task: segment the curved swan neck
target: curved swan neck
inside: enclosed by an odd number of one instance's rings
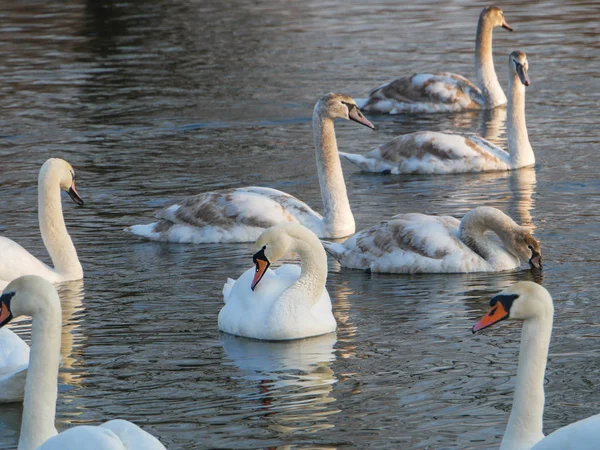
[[[543,437],[543,414],[545,399],[543,386],[552,326],[553,313],[551,309],[543,315],[525,321],[522,330],[516,386],[512,408],[506,430],[499,450],[529,449]]]
[[[507,110],[507,129],[508,147],[512,168],[517,168],[529,166],[535,164],[535,157],[529,141],[525,118],[525,87],[521,82],[517,74],[511,71],[509,78],[509,96]]]
[[[56,272],[67,279],[78,279],[83,277],[83,271],[74,246],[66,228],[63,216],[60,185],[54,174],[50,171],[40,171],[38,182],[38,217],[42,238],[50,256]]]
[[[479,19],[476,37],[475,62],[477,82],[485,98],[486,106],[491,108],[508,103],[506,97],[498,80],[495,70],[492,49],[492,44],[493,26],[482,11]]]
[[[480,207],[468,212],[463,218],[459,226],[459,235],[462,242],[488,262],[492,263],[496,252],[496,246],[489,241],[485,236],[486,232],[491,231],[495,233],[506,246],[510,241],[510,237],[519,227],[515,222],[499,210],[489,207]]]
[[[25,395],[23,405],[23,415],[18,450],[34,450],[48,439],[57,433],[54,425],[57,395],[57,379],[59,367],[61,327],[62,320],[61,315],[60,301],[57,294],[55,292],[48,294],[50,299],[42,304],[42,300],[32,322],[31,345],[29,364],[25,387]]]
[[[314,139],[317,165],[321,194],[324,206],[323,223],[328,236],[343,237],[355,233],[355,224],[349,202],[335,135],[334,123],[331,118],[323,116],[320,112],[320,102],[316,105],[313,118]]]
[[[298,279],[286,292],[300,289],[303,293],[303,297],[312,306],[319,300],[325,288],[327,273],[327,259],[325,251],[319,240],[314,236],[308,236],[295,237],[290,251],[298,253],[301,261],[301,273]]]

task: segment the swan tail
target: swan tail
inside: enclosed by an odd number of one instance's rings
[[[223,293],[224,303],[228,303],[229,297],[235,284],[235,280],[234,279],[228,278],[226,282],[223,287]]]
[[[340,263],[342,259],[347,250],[342,244],[329,242],[330,241],[321,241],[325,250],[335,259]]]
[[[371,157],[368,157],[358,154],[339,152],[340,156],[353,163],[363,171],[368,172],[380,173],[384,174],[397,173],[397,167]]]
[[[151,240],[160,240],[161,234],[156,232],[155,229],[158,222],[153,223],[140,225],[133,225],[124,229],[124,231],[138,236],[144,237]]]

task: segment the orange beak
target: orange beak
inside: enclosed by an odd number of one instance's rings
[[[13,317],[12,313],[10,309],[10,302],[13,296],[14,296],[14,292],[10,292],[0,296],[0,328],[7,324]]]
[[[256,259],[255,262],[256,265],[256,269],[254,277],[251,285],[251,289],[254,291],[257,284],[260,282],[269,266],[270,265],[268,261],[261,259]]]
[[[509,313],[503,306],[502,302],[498,301],[483,318],[478,321],[472,328],[472,332],[475,333],[496,323],[508,317]]]

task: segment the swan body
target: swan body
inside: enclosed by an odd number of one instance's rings
[[[352,120],[372,128],[372,124],[362,115],[353,99],[341,94],[328,94],[317,102],[313,115],[313,125],[317,166],[324,208],[323,216],[313,210],[306,204],[286,193],[273,189],[261,187],[249,187],[208,192],[187,198],[158,212],[157,216],[160,220],[151,224],[130,226],[126,231],[153,240],[187,243],[245,242],[254,242],[265,229],[280,223],[293,222],[302,224],[321,237],[335,238],[351,235],[355,230],[355,223],[349,204],[335,137],[334,119],[341,118]]]
[[[19,244],[5,237],[0,237],[0,286],[4,287],[9,281],[24,275],[38,275],[54,283],[82,279],[83,271],[74,246],[65,225],[62,210],[60,194],[61,190],[67,191],[72,199],[79,205],[83,205],[83,201],[75,189],[75,178],[73,168],[65,160],[53,158],[48,160],[43,164],[38,177],[38,215],[42,238],[55,267],[48,266],[32,255]]]
[[[8,328],[0,328],[0,403],[13,402],[21,401],[23,398],[30,350],[28,345],[24,341]]]
[[[495,73],[492,51],[492,33],[494,28],[500,26],[512,32],[512,28],[506,23],[502,10],[493,6],[483,9],[480,15],[477,30],[475,56],[475,67],[477,74],[477,86],[462,76],[451,73],[422,73],[407,77],[403,77],[383,85],[370,92],[369,98],[356,100],[362,110],[366,112],[387,114],[452,112],[473,109],[489,109],[506,104],[507,100]]]
[[[326,254],[318,238],[304,226],[294,223],[277,225],[265,231],[256,242],[256,246],[259,250],[254,256],[256,267],[249,269],[237,280],[228,279],[223,289],[224,300],[225,304],[218,315],[218,326],[221,331],[238,336],[264,340],[283,340],[298,339],[325,334],[335,331],[337,326],[332,310],[331,300],[325,286],[327,271]],[[298,253],[301,260],[301,266],[286,264],[275,270],[268,269],[270,264],[290,252]]]
[[[127,449],[164,450],[164,446],[155,438],[131,423],[121,420],[108,422],[100,427],[84,426],[72,428],[65,432],[58,434],[54,424],[57,395],[57,379],[60,355],[61,319],[61,306],[58,294],[50,282],[39,276],[27,275],[11,281],[0,297],[0,328],[7,324],[12,318],[24,315],[32,316],[31,348],[29,358],[29,367],[26,379],[21,428],[18,450],[64,450],[90,448],[97,450],[122,450]]]
[[[537,268],[541,266],[541,252],[539,244],[527,229],[518,225],[509,217],[498,209],[490,207],[478,207],[468,212],[461,221],[449,216],[433,216],[415,213],[395,215],[389,220],[359,232],[342,243],[323,242],[326,251],[338,261],[343,267],[389,273],[448,273],[500,271],[518,268],[524,259]],[[500,242],[485,235],[488,231],[493,232],[500,238]]]
[[[384,144],[374,148],[365,155],[351,154],[340,152],[340,155],[358,166],[363,171],[389,174],[412,173],[430,174],[437,173],[450,173],[510,170],[535,165],[535,157],[528,138],[525,120],[525,86],[529,86],[528,65],[525,53],[521,51],[513,51],[509,58],[509,98],[507,110],[508,120],[507,130],[508,138],[508,152],[498,147],[480,136],[473,134],[444,133],[428,131],[417,132],[399,136]]]
[[[600,415],[596,415],[561,428],[544,438],[543,430],[543,412],[545,400],[544,381],[548,352],[551,335],[554,310],[552,298],[545,288],[533,282],[518,282],[494,297],[490,302],[491,310],[473,328],[473,334],[506,318],[524,320],[520,345],[515,394],[507,427],[499,450],[591,450],[597,448],[600,440]]]

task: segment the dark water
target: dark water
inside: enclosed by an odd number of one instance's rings
[[[59,429],[121,417],[135,422],[155,435],[170,449],[219,448],[495,448],[499,443],[509,414],[516,371],[519,325],[506,324],[474,337],[469,330],[493,294],[516,281],[534,278],[527,270],[499,274],[387,276],[344,270],[331,261],[328,285],[339,324],[337,335],[289,344],[256,343],[218,334],[216,325],[223,282],[251,265],[249,244],[190,246],[143,242],[122,232],[125,226],[149,221],[155,209],[172,199],[212,189],[256,184],[283,189],[322,211],[313,154],[310,118],[315,100],[334,90],[360,97],[382,82],[419,70],[448,70],[474,77],[472,62],[476,21],[484,2],[351,2],[338,0],[293,2],[251,1],[45,2],[5,0],[0,7],[0,231],[47,259],[37,226],[36,176],[40,166],[49,157],[64,157],[76,168],[84,209],[64,200],[65,218],[85,269],[85,280],[61,286],[65,320],[57,425]],[[350,199],[359,229],[402,211],[461,215],[477,205],[492,205],[531,225],[541,242],[546,262],[541,281],[555,297],[556,315],[546,386],[545,432],[600,411],[600,295],[598,267],[600,187],[598,121],[600,54],[597,2],[503,2],[503,10],[516,33],[494,32],[496,71],[506,87],[508,54],[519,47],[528,53],[532,85],[527,90],[527,123],[538,166],[510,174],[387,177],[359,174],[351,165],[344,166]],[[363,151],[398,134],[423,129],[476,131],[505,146],[503,114],[468,113],[438,116],[375,118],[376,132],[347,122],[337,124],[338,146],[347,151]],[[0,406],[0,448],[16,448],[21,410],[20,405]],[[27,322],[14,327],[28,337]]]

